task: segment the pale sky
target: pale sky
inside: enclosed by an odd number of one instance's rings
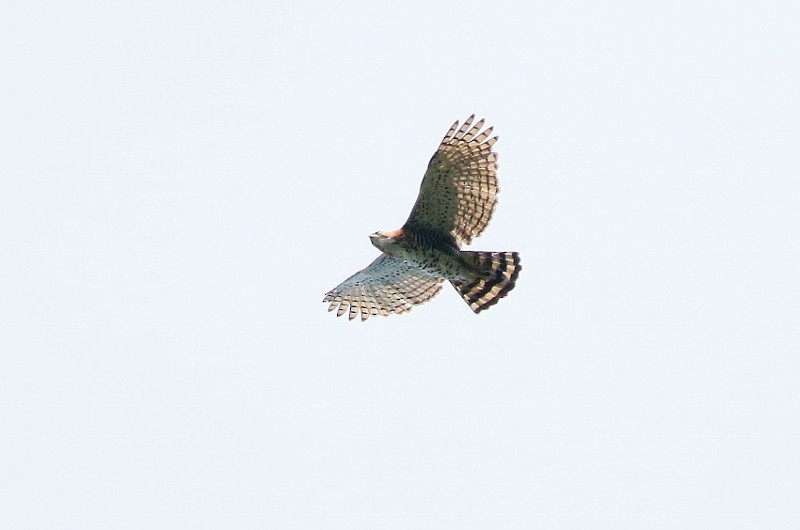
[[[50,2],[15,2],[0,15],[0,244],[0,527],[10,529],[412,529],[736,529],[800,527],[800,208],[800,11],[795,2],[408,2],[400,4],[343,2]],[[323,294],[378,256],[367,235],[400,227],[410,211],[428,160],[451,123],[475,112],[498,132],[500,201],[490,226],[470,249],[520,251],[524,267],[513,293],[477,317],[450,287],[407,315],[350,322],[326,311]]]

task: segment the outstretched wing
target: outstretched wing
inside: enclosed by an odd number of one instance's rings
[[[453,235],[458,243],[465,244],[482,233],[488,224],[495,207],[498,190],[496,173],[497,167],[497,154],[490,150],[499,137],[490,137],[493,127],[481,131],[484,124],[483,119],[473,125],[474,114],[459,127],[459,121],[455,122],[443,139],[438,149],[431,159],[421,184],[419,195],[406,224],[411,225],[421,225]]]
[[[337,317],[347,312],[351,321],[360,313],[362,322],[373,315],[387,316],[391,313],[405,313],[415,306],[429,300],[439,292],[443,280],[427,273],[401,259],[382,254],[366,268],[353,275],[325,295],[323,302],[330,302],[329,312],[338,307]]]

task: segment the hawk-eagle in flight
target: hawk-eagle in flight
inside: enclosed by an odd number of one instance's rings
[[[459,248],[481,234],[487,226],[495,207],[498,190],[496,172],[498,155],[491,150],[499,137],[491,135],[493,127],[483,130],[484,119],[474,123],[474,114],[460,126],[456,121],[448,131],[429,163],[421,184],[419,195],[407,221],[400,229],[388,232],[375,232],[370,237],[372,244],[382,251],[381,255],[366,268],[356,273],[326,294],[323,301],[330,302],[329,311],[337,309],[337,317],[347,313],[351,320],[360,315],[363,321],[372,316],[407,312],[416,305],[428,301],[438,293],[444,280],[449,280],[474,313],[478,313],[495,304],[513,288],[521,268],[518,252],[463,251]]]

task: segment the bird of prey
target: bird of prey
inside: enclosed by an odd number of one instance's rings
[[[521,268],[518,252],[465,251],[460,248],[482,233],[487,226],[496,205],[498,191],[497,176],[497,154],[491,151],[498,138],[492,135],[492,127],[483,130],[484,120],[475,121],[473,114],[459,127],[458,120],[450,127],[430,161],[422,181],[418,198],[405,224],[395,231],[379,231],[370,235],[370,241],[383,252],[375,261],[325,294],[323,302],[330,302],[329,311],[337,309],[337,317],[347,313],[350,321],[360,314],[362,322],[371,316],[403,313],[432,298],[438,293],[444,280],[448,280],[476,314],[494,305],[513,288]]]

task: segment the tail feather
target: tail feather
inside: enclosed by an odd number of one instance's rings
[[[522,268],[518,252],[499,252],[461,251],[459,255],[465,263],[474,269],[479,276],[472,280],[462,282],[450,281],[472,310],[477,314],[495,304],[509,292],[515,286],[515,282]]]

